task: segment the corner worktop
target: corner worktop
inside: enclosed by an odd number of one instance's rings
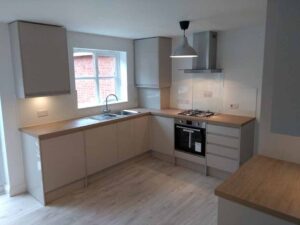
[[[32,136],[37,137],[41,139],[48,138],[73,132],[95,127],[107,125],[113,123],[147,115],[154,115],[175,118],[181,119],[185,119],[203,121],[212,124],[217,124],[234,127],[239,127],[243,126],[248,123],[256,119],[252,117],[238,116],[226,114],[218,114],[214,116],[207,118],[192,118],[188,116],[179,115],[177,114],[183,110],[175,109],[164,109],[160,110],[154,109],[137,108],[133,109],[141,113],[135,115],[103,121],[100,121],[87,117],[80,118],[62,121],[56,122],[40,125],[20,128],[20,132],[21,131]]]
[[[300,189],[300,165],[263,156],[258,155],[255,156],[246,163],[235,173],[223,183],[214,191],[216,195],[222,198],[251,208],[296,224],[300,224],[300,197],[299,193]]]

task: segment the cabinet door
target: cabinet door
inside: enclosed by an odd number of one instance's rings
[[[135,79],[137,87],[159,88],[170,87],[171,83],[171,61],[170,57],[171,53],[171,39],[167,38],[157,37],[153,37],[155,38],[150,38],[135,40]]]
[[[19,97],[29,97],[50,95],[70,93],[69,69],[66,30],[62,27],[49,25],[45,25],[19,21],[11,24],[12,53],[14,61],[15,72],[18,92]]]
[[[44,185],[44,191],[47,192],[51,191],[70,183],[79,180],[85,176],[85,165],[84,142],[83,132],[78,132],[53,138],[41,140],[40,144],[40,148],[42,160],[42,169]]]
[[[134,141],[133,128],[133,122],[132,120],[129,120],[125,121],[117,123],[117,131],[118,143],[117,141],[118,147],[118,161],[120,162],[126,160],[135,156],[136,154],[135,145],[133,139]]]
[[[135,43],[135,73],[136,85],[142,87],[159,87],[159,39],[157,38],[148,38],[146,39],[136,40]]]
[[[151,128],[152,150],[165,154],[169,155],[173,155],[174,149],[174,120],[171,118],[162,117],[158,116],[153,116],[152,119]]]
[[[113,165],[117,163],[117,133],[116,124],[111,124],[113,125],[109,125],[91,129],[85,131],[85,140],[87,159],[87,169],[88,175],[90,175],[100,171]]]
[[[136,152],[137,155],[144,153],[150,150],[150,141],[149,122],[149,116],[144,116],[146,117],[140,117],[133,120],[133,130],[134,136],[133,140],[134,140]]]

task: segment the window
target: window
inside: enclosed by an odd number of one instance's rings
[[[125,52],[102,50],[80,49],[74,49],[73,55],[74,61],[75,82],[77,94],[77,100],[78,108],[86,108],[105,104],[105,99],[108,94],[115,94],[119,97],[119,102],[127,102],[127,71],[126,54]],[[112,97],[111,100],[116,101]]]

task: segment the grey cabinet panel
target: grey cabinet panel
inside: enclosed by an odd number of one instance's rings
[[[171,61],[170,57],[171,51],[171,39],[167,38],[156,37],[154,38],[149,38],[145,39],[135,40],[135,79],[137,87],[159,88],[170,87],[171,83]]]
[[[274,79],[268,81],[264,77],[264,83],[269,86],[273,84],[272,106],[271,128],[271,132],[300,137],[300,91],[299,87],[300,79],[299,73],[300,55],[300,47],[299,43],[300,37],[300,29],[299,31],[300,19],[299,13],[300,7],[300,1],[293,1],[289,4],[284,1],[276,1],[269,7],[277,5],[277,8],[271,9],[275,12],[270,11],[267,24],[266,39],[266,44],[265,69],[264,74],[273,78]]]
[[[66,34],[66,30],[62,27],[24,22],[15,22],[10,25],[12,49],[12,53],[17,91],[19,97],[31,97],[53,95],[70,93],[69,67],[68,60],[68,55]]]

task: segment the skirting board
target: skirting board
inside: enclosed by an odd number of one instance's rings
[[[13,186],[7,185],[5,185],[5,192],[9,194],[10,197],[16,196],[27,192],[26,184],[22,184]]]

